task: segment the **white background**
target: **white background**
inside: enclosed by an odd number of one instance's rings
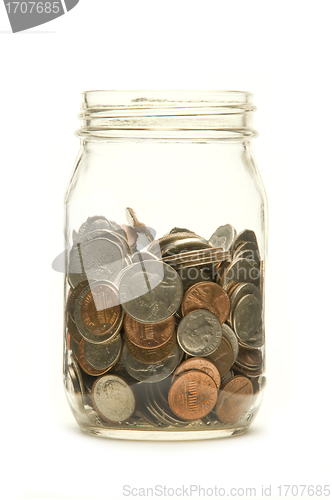
[[[121,499],[123,484],[146,487],[161,483],[169,487],[194,484],[210,487],[256,487],[258,499],[263,486],[272,486],[273,498],[278,498],[277,485],[327,485],[331,483],[331,313],[331,151],[331,9],[328,1],[302,2],[233,1],[175,2],[83,0],[64,17],[25,33],[11,34],[4,6],[0,5],[1,77],[0,81],[1,201],[1,326],[0,461],[2,498]],[[51,261],[63,248],[63,197],[79,146],[73,132],[78,128],[79,92],[91,89],[224,89],[249,90],[255,93],[255,127],[261,132],[253,148],[268,194],[270,214],[268,285],[267,289],[268,379],[265,398],[260,413],[247,434],[235,438],[210,441],[175,443],[124,442],[93,438],[81,433],[69,411],[62,386],[62,276],[51,269]]]

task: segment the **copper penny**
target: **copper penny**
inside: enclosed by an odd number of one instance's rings
[[[168,399],[171,410],[179,417],[185,420],[197,420],[207,415],[214,407],[216,403],[218,390],[213,379],[205,373],[199,371],[192,370],[186,371],[177,378],[171,387],[168,395]]]
[[[80,296],[81,304],[81,317],[85,327],[92,333],[97,335],[107,333],[114,329],[120,318],[121,312],[121,308],[118,304],[118,299],[116,291],[111,284],[101,283],[92,284],[90,291],[86,291]]]
[[[212,282],[200,282],[193,285],[185,294],[182,304],[182,313],[185,315],[192,311],[199,309],[204,309],[209,311],[216,315],[221,324],[225,322],[229,315],[230,309],[230,302],[227,294],[219,284]]]
[[[210,361],[205,358],[197,357],[192,357],[181,363],[174,373],[173,380],[178,376],[184,372],[190,370],[197,370],[205,373],[211,377],[214,381],[218,389],[221,382],[221,378],[218,370],[216,366]]]
[[[252,384],[248,378],[241,376],[234,376],[222,386],[217,402],[215,411],[219,420],[223,423],[231,425],[241,420],[246,416],[251,404],[253,393],[253,388]]]
[[[161,322],[148,324],[139,322],[135,320],[128,315],[126,315],[124,321],[124,327],[128,340],[134,345],[142,349],[148,349],[161,347],[164,344],[171,338],[175,330],[175,320],[173,316]]]
[[[224,337],[222,337],[221,343],[215,351],[206,358],[214,363],[218,370],[221,377],[223,377],[229,370],[233,364],[234,360],[234,352],[232,347],[229,341]]]
[[[176,341],[176,337],[175,332],[164,344],[158,347],[153,348],[149,349],[145,348],[145,349],[138,347],[130,341],[128,337],[125,338],[125,342],[129,352],[135,359],[144,363],[151,364],[158,363],[162,361],[168,357],[171,353],[175,345]]]
[[[99,370],[95,369],[89,365],[84,356],[84,347],[85,341],[86,340],[82,339],[79,345],[78,352],[78,360],[79,364],[84,371],[85,372],[89,375],[94,376],[99,376],[107,372],[110,368],[109,366],[107,369]]]

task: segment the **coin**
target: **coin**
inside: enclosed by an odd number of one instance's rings
[[[69,259],[69,268],[68,279],[72,287],[76,286],[82,281],[87,280],[107,280],[112,281],[124,266],[123,253],[120,246],[116,243],[105,238],[97,238],[73,246],[70,252]]]
[[[223,288],[216,283],[212,282],[203,282],[193,285],[186,293],[182,302],[182,313],[185,317],[189,312],[200,309],[204,309],[213,313],[219,320],[221,324],[225,322],[228,317],[230,309],[230,303],[228,295],[223,289]]]
[[[230,224],[226,224],[226,225],[218,227],[218,228],[213,234],[210,238],[209,241],[214,247],[223,247],[225,251],[226,250],[230,250],[233,241],[236,235],[236,232],[234,228]]]
[[[65,381],[66,395],[71,407],[77,412],[83,411],[83,399],[79,383],[75,372],[72,366],[73,365],[69,365],[66,372],[65,377]]]
[[[185,372],[178,377],[172,385],[169,392],[168,399],[171,410],[179,417],[185,420],[197,420],[207,415],[212,410],[216,403],[218,392],[215,383],[212,378],[205,373],[199,371],[191,370]]]
[[[75,308],[75,323],[81,335],[88,341],[94,343],[101,343],[106,342],[116,335],[121,325],[123,317],[121,308],[118,304],[119,300],[116,288],[110,283],[106,281],[96,281],[82,290],[76,301]]]
[[[177,310],[181,303],[183,292],[183,286],[179,275],[168,265],[156,260],[141,262],[127,267],[121,279],[119,287],[121,304],[126,313],[134,319],[146,323],[158,323],[172,316]]]
[[[205,358],[194,357],[188,359],[180,364],[173,374],[173,380],[182,373],[189,370],[196,370],[201,371],[205,373],[211,377],[214,381],[218,389],[221,382],[221,378],[218,370],[212,362]]]
[[[176,342],[176,337],[174,332],[173,335],[164,343],[161,346],[147,349],[140,348],[135,345],[126,337],[125,342],[129,352],[137,360],[149,364],[153,363],[157,363],[164,360],[170,355],[173,350],[174,346]]]
[[[94,230],[90,232],[83,237],[80,242],[81,244],[89,240],[103,238],[108,239],[119,245],[125,254],[128,253],[130,255],[131,251],[124,232],[120,234],[114,231],[108,230],[102,229],[104,230]]]
[[[231,343],[229,341],[226,337],[222,337],[220,344],[216,350],[211,354],[209,355],[207,359],[214,363],[217,368],[219,372],[222,378],[229,370],[233,364],[234,360],[234,354]]]
[[[177,344],[175,344],[172,353],[164,360],[158,363],[150,364],[143,363],[135,359],[129,352],[126,346],[124,344],[121,356],[121,360],[127,371],[132,377],[139,381],[151,383],[161,381],[170,375],[178,365],[181,360],[183,353]]]
[[[222,333],[223,337],[227,339],[231,345],[232,346],[233,354],[233,363],[237,359],[239,350],[239,344],[236,335],[230,326],[226,324],[222,324]]]
[[[229,425],[233,425],[242,420],[246,415],[250,407],[253,393],[253,386],[248,378],[240,376],[235,376],[227,381],[222,387],[217,402],[215,411],[220,422]]]
[[[236,259],[226,268],[220,278],[219,284],[227,291],[236,283],[252,283],[259,287],[259,278],[260,272],[258,266],[253,261],[249,261],[245,259]]]
[[[78,360],[79,364],[84,371],[86,373],[91,376],[95,376],[94,377],[102,375],[108,371],[110,367],[103,369],[96,369],[89,365],[89,364],[85,358],[84,353],[84,349],[85,341],[86,340],[82,339],[79,345],[78,354]]]
[[[75,323],[72,319],[68,313],[67,315],[67,330],[69,335],[78,343],[81,341],[82,337],[77,328]]]
[[[184,291],[185,292],[193,285],[199,282],[211,281],[211,278],[209,274],[205,269],[201,267],[196,266],[194,267],[190,267],[184,268],[182,267],[177,270],[182,282]]]
[[[75,307],[76,301],[81,292],[88,286],[89,286],[89,282],[90,281],[87,280],[80,282],[75,288],[71,289],[68,295],[67,302],[67,311],[71,318],[74,323],[75,319]]]
[[[235,308],[233,316],[234,320],[233,319],[234,329],[236,334],[241,340],[245,342],[251,339],[257,332],[261,330],[262,326],[262,304],[254,295],[250,294],[251,295],[246,295],[239,300]]]
[[[193,311],[186,315],[181,321],[179,325],[177,334],[180,347],[189,355],[203,357],[207,356],[215,351],[220,344],[222,336],[222,330],[221,325],[217,317],[211,312],[201,309],[202,310]]]
[[[143,349],[149,349],[159,347],[166,343],[172,336],[175,330],[175,320],[173,315],[167,319],[158,323],[141,323],[126,315],[124,321],[124,329],[128,338],[132,344]]]
[[[263,360],[263,355],[261,350],[259,349],[248,349],[240,345],[238,357],[237,361],[242,364],[254,368],[262,364]]]
[[[233,245],[233,251],[234,251],[238,248],[240,244],[248,242],[254,243],[258,248],[258,245],[256,235],[254,231],[246,229],[247,230],[245,230],[241,232],[235,237]]]
[[[234,290],[230,294],[230,318],[232,323],[233,317],[233,313],[236,306],[239,300],[246,295],[253,294],[261,303],[262,299],[262,295],[258,287],[250,283],[240,283],[236,285]]]
[[[125,421],[133,414],[135,407],[135,397],[130,387],[119,377],[112,375],[106,375],[97,379],[92,388],[92,399],[96,410],[103,419],[112,422],[120,422]]]
[[[84,346],[84,355],[85,359],[90,366],[98,370],[110,369],[116,362],[119,358],[121,353],[122,343],[121,337],[118,333],[118,335],[110,341],[106,343],[100,344],[96,344],[85,341]]]

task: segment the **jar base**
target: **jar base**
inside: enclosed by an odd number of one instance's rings
[[[232,428],[220,430],[205,430],[187,431],[181,430],[177,431],[143,430],[112,429],[108,428],[91,427],[80,425],[80,428],[87,434],[100,437],[125,440],[146,441],[185,441],[200,440],[224,438],[245,433],[248,430],[249,426],[236,428]]]

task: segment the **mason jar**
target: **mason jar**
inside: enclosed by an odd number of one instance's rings
[[[265,377],[264,279],[265,275],[267,212],[265,191],[253,156],[251,142],[257,134],[252,126],[254,107],[252,93],[235,91],[200,92],[91,91],[82,93],[79,131],[80,149],[65,197],[65,246],[66,250],[64,356],[64,382],[67,398],[77,423],[87,433],[113,438],[174,440],[224,437],[244,432],[251,425],[261,403]]]

